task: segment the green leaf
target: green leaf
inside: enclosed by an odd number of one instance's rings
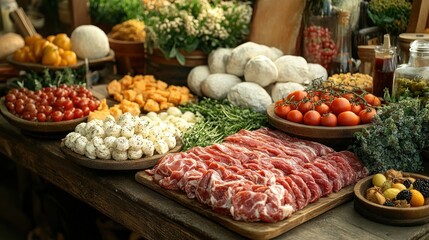
[[[176,58],[179,63],[179,64],[184,65],[185,65],[186,60],[184,56],[184,55],[179,52],[178,53],[177,51]]]

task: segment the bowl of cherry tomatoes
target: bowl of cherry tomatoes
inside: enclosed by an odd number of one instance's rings
[[[29,90],[25,88],[19,88],[11,89],[5,96],[0,99],[0,111],[7,121],[18,128],[25,131],[35,133],[53,133],[68,132],[74,130],[76,125],[86,120],[89,113],[97,109],[100,103],[98,99],[93,96],[92,92],[83,86],[79,85],[68,86],[64,84],[60,86],[50,87],[46,87],[36,91]]]
[[[309,91],[299,90],[291,93],[286,97],[268,106],[267,110],[268,118],[270,125],[291,135],[305,139],[316,141],[327,145],[337,149],[344,149],[352,142],[354,133],[363,129],[371,125],[371,122],[376,113],[376,107],[381,105],[380,99],[369,93],[364,92],[360,93],[347,92],[343,93],[334,91]]]

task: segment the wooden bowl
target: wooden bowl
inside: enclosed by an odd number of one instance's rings
[[[32,133],[32,135],[36,134],[51,133],[60,133],[73,131],[78,124],[87,120],[87,116],[77,119],[70,120],[66,121],[54,122],[44,122],[30,121],[20,118],[9,112],[9,111],[5,105],[5,97],[0,98],[0,111],[7,121],[16,127],[22,130]]]
[[[366,190],[372,186],[372,175],[360,180],[354,187],[354,192],[355,196],[354,205],[355,210],[365,217],[377,222],[390,225],[407,226],[423,224],[429,222],[429,205],[426,205],[418,207],[403,208],[391,207],[385,206],[368,201],[365,197],[366,193]],[[411,173],[405,173],[404,171],[403,176],[409,176],[415,178],[420,178],[429,179],[429,177],[423,175]]]
[[[164,154],[159,154],[148,157],[132,160],[118,161],[111,159],[106,160],[100,159],[91,159],[83,155],[76,153],[67,147],[64,142],[64,138],[61,142],[60,147],[61,150],[67,158],[77,164],[88,168],[102,170],[139,170],[148,168],[152,167],[157,163],[159,159],[170,153],[174,153],[180,151],[182,147],[181,141],[178,141],[176,146],[168,152]]]
[[[115,56],[117,69],[118,73],[124,75],[128,74],[133,75],[144,74],[145,60],[145,54],[144,41],[128,41],[113,39],[109,33],[108,35],[108,39],[110,47],[114,50]]]
[[[297,123],[292,122],[284,119],[276,115],[274,111],[275,103],[272,104],[267,107],[268,122],[274,127],[290,135],[301,138],[314,141],[319,142],[328,146],[332,147],[337,150],[342,150],[347,148],[353,141],[354,137],[354,133],[360,131],[365,128],[372,124],[365,124],[354,126],[339,126],[333,127],[317,126],[313,126]]]

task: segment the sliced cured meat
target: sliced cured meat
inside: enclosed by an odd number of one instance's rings
[[[297,204],[295,196],[293,191],[291,187],[284,177],[280,177],[276,179],[277,183],[283,186],[285,190],[284,195],[284,200],[285,204],[288,204],[292,206],[294,213],[297,209]]]
[[[362,161],[352,152],[348,151],[339,151],[341,152],[330,153],[333,155],[338,155],[343,157],[349,164],[353,169],[356,174],[357,179],[356,180],[356,181],[365,177],[368,175],[368,170],[364,165]]]
[[[245,136],[249,136],[253,139],[263,142],[270,146],[275,148],[279,148],[284,153],[289,156],[293,156],[297,158],[302,160],[302,163],[309,162],[317,156],[313,150],[309,148],[300,148],[295,143],[277,138],[266,134],[254,131],[243,130],[238,131],[237,135]]]
[[[266,222],[276,222],[285,218],[289,216],[293,213],[293,208],[288,204],[283,204],[282,198],[284,189],[279,186],[273,186],[269,187],[261,187],[255,190],[257,191],[241,191],[236,193],[232,198],[231,214],[235,220],[253,221],[262,220]]]
[[[303,208],[307,205],[309,201],[307,201],[306,195],[304,195],[303,191],[300,190],[300,186],[298,186],[295,182],[290,176],[286,176],[284,179],[289,185],[293,192],[295,197],[296,209],[299,210]]]
[[[330,148],[320,144],[291,137],[284,133],[266,128],[254,131],[242,130],[238,133],[226,138],[223,143],[205,147],[195,147],[185,152],[166,155],[151,169],[145,171],[153,177],[154,181],[164,188],[184,191],[189,198],[194,198],[198,201],[211,207],[214,211],[222,214],[231,215],[233,219],[245,221],[253,221],[276,222],[288,217],[294,212],[299,210],[322,197],[338,191],[345,186],[354,182],[368,174],[367,170],[359,159],[352,153],[347,151],[335,152]]]
[[[333,149],[325,145],[315,142],[307,140],[301,139],[296,138],[288,135],[285,133],[278,130],[274,130],[269,128],[261,128],[257,130],[254,131],[259,132],[272,136],[301,145],[303,147],[308,146],[306,147],[311,147],[316,153],[317,156],[322,156],[334,151]]]
[[[345,184],[343,180],[342,173],[338,171],[336,167],[332,165],[328,162],[322,159],[318,158],[313,163],[315,166],[319,168],[327,175],[333,186],[333,192],[337,192],[346,185]]]
[[[309,163],[308,163],[304,165],[304,168],[308,169],[316,182],[320,188],[322,192],[321,193],[321,197],[326,196],[332,193],[333,189],[333,185],[332,181],[330,181],[327,175],[319,168],[313,164]]]

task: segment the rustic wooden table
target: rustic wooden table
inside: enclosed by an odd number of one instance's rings
[[[36,138],[24,135],[20,130],[11,125],[1,116],[0,121],[0,152],[19,164],[29,169],[79,199],[87,203],[114,220],[139,233],[146,239],[243,239],[243,237],[213,221],[138,183],[134,179],[136,171],[108,171],[88,169],[75,164],[65,158],[59,147],[61,141]],[[353,209],[353,201],[349,201],[281,235],[275,239],[429,239],[429,224],[410,227],[397,227],[376,223],[364,218]]]

